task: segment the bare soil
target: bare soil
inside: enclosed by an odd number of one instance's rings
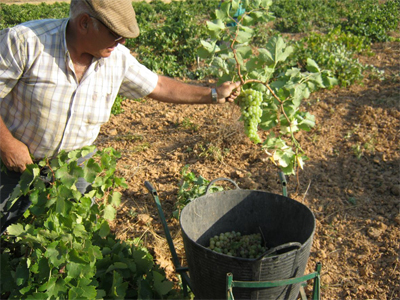
[[[303,107],[316,116],[316,126],[311,132],[301,133],[297,136],[310,159],[297,176],[288,177],[288,196],[307,205],[315,214],[317,225],[307,271],[312,272],[317,261],[322,263],[322,298],[327,299],[400,299],[400,168],[400,109],[399,105],[400,95],[400,43],[383,43],[374,46],[375,56],[359,58],[364,62],[385,70],[386,80],[367,79],[362,83],[346,88],[335,88],[314,93]],[[190,171],[209,180],[221,177],[231,178],[243,189],[259,190],[282,194],[282,188],[277,174],[278,170],[269,160],[260,147],[252,144],[242,132],[238,108],[234,105],[174,105],[161,103],[145,98],[143,102],[127,101],[123,103],[124,113],[113,117],[102,129],[96,144],[100,147],[113,147],[121,151],[122,157],[118,163],[119,174],[127,180],[129,188],[123,192],[123,204],[113,228],[121,239],[140,237],[172,280],[176,281],[176,275],[158,213],[152,197],[144,187],[144,180],[151,182],[158,192],[181,263],[185,266],[185,254],[178,221],[172,218],[182,171],[185,165],[190,165]],[[210,87],[214,82],[204,81],[191,83]]]
[[[322,262],[322,299],[400,299],[400,74],[400,43],[383,43],[372,46],[376,55],[371,57],[359,57],[361,61],[375,66],[385,71],[386,80],[367,79],[362,83],[346,88],[336,88],[315,93],[305,102],[304,109],[316,116],[316,126],[311,132],[301,133],[297,136],[310,159],[298,175],[288,177],[288,196],[308,206],[315,214],[317,225],[306,272],[312,272],[317,262]],[[278,170],[269,160],[260,147],[252,144],[243,133],[239,110],[235,105],[182,105],[176,106],[157,102],[149,98],[143,101],[125,101],[123,105],[124,113],[111,118],[103,127],[96,143],[99,148],[112,147],[120,151],[122,156],[118,163],[118,174],[125,178],[129,186],[123,193],[123,204],[119,211],[118,219],[112,225],[119,238],[128,239],[140,237],[172,281],[177,281],[170,253],[153,199],[144,186],[144,180],[151,182],[157,190],[182,265],[185,265],[185,255],[178,221],[172,217],[182,170],[188,164],[189,170],[210,180],[220,177],[232,178],[243,189],[259,190],[282,194],[282,188],[277,174]],[[50,1],[0,0],[4,3],[37,3]],[[213,86],[212,81],[190,82],[198,85]]]

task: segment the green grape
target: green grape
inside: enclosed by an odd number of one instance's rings
[[[244,125],[245,134],[249,137],[251,141],[257,144],[261,142],[261,140],[257,132],[258,130],[258,124],[261,122],[262,110],[260,106],[263,100],[263,96],[261,92],[251,89],[246,89],[241,92],[238,103],[241,109],[242,118]]]
[[[224,254],[230,256],[246,258],[251,258],[253,259],[258,257],[267,251],[267,248],[263,246],[264,242],[262,237],[260,233],[253,234],[247,235],[243,235],[239,232],[230,231],[232,232],[228,232],[222,233],[213,237],[209,239],[210,244],[207,248],[218,253]]]

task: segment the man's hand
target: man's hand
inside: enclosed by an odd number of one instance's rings
[[[240,92],[240,87],[241,83],[239,82],[231,83],[233,82],[224,82],[224,83],[216,88],[217,94],[218,99],[217,100],[218,103],[232,102],[239,96]]]
[[[22,173],[26,168],[26,164],[32,164],[33,162],[28,149],[26,145],[20,141],[14,138],[7,141],[7,143],[2,145],[2,149],[0,152],[1,159],[3,163],[7,168],[8,170]]]

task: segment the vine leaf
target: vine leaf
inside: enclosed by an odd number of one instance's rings
[[[272,63],[273,62],[275,66],[278,62],[282,62],[286,60],[287,58],[293,51],[294,50],[292,46],[287,46],[282,37],[278,36],[273,36],[268,42],[265,49],[264,53],[269,59]]]
[[[173,283],[165,280],[165,276],[164,276],[158,272],[154,271],[153,270],[154,286],[154,287],[157,293],[162,296],[167,294],[172,288],[173,287]]]

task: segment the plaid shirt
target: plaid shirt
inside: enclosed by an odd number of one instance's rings
[[[66,44],[66,27],[68,19],[59,20],[38,20],[25,23],[18,26],[0,31],[0,112],[4,122],[14,137],[26,144],[35,159],[53,156],[61,150],[71,151],[93,143],[98,135],[101,125],[108,121],[115,98],[119,94],[134,99],[143,97],[151,93],[157,84],[159,76],[137,62],[126,47],[119,44],[108,58],[94,59],[79,83],[76,78],[73,65]]]

